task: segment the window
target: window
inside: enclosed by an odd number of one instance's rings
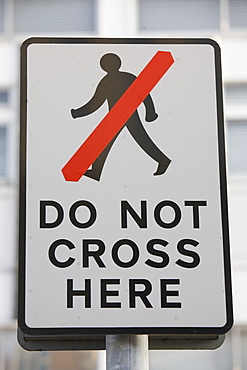
[[[0,105],[5,105],[9,103],[9,91],[7,90],[0,90]]]
[[[4,0],[0,0],[0,33],[3,33],[4,29]]]
[[[7,173],[6,159],[7,145],[7,128],[4,126],[0,126],[0,178],[6,177]]]
[[[230,24],[230,28],[233,29],[242,29],[247,28],[247,1],[245,0],[229,0],[229,6]]]
[[[227,141],[228,165],[229,173],[233,175],[247,175],[247,106],[247,83],[230,83],[225,85],[225,94],[226,110],[228,113],[227,117],[231,117],[227,123]]]
[[[247,30],[247,0],[138,0],[139,18],[139,31],[146,31],[208,31],[218,32],[222,26],[222,31],[230,30],[232,31],[243,30]]]
[[[39,0],[14,0],[14,33],[35,33],[44,32],[48,33],[55,32],[75,32],[94,31],[95,27],[94,21],[95,17],[95,0]]]
[[[162,30],[166,31],[207,30],[220,30],[220,0],[139,0],[139,29],[142,31],[155,31]]]
[[[247,103],[247,84],[243,84],[245,83],[241,84],[226,84],[225,87],[225,98],[227,103],[239,103],[244,104],[242,103]]]
[[[228,151],[227,149],[228,157],[228,165],[229,173],[239,175],[243,174],[247,175],[247,120],[245,121],[229,121],[227,125],[227,143]]]

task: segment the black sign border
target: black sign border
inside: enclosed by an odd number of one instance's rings
[[[220,47],[214,40],[206,38],[119,38],[72,38],[40,37],[33,37],[25,40],[21,47],[21,77],[20,100],[20,174],[19,178],[20,182],[19,189],[19,268],[18,275],[19,279],[18,290],[18,322],[19,328],[23,334],[34,336],[36,338],[48,335],[55,336],[65,335],[74,338],[79,335],[86,335],[90,334],[94,335],[127,334],[150,334],[169,335],[173,334],[182,335],[188,334],[199,335],[213,334],[221,335],[230,330],[233,324],[233,317],[232,298],[229,232],[226,169],[225,146],[224,119],[223,108],[222,82],[221,59]],[[27,129],[27,50],[30,44],[44,44],[153,44],[177,44],[181,45],[190,44],[206,44],[210,45],[214,48],[215,58],[216,89],[217,99],[218,138],[220,182],[222,229],[224,254],[224,269],[226,301],[226,324],[222,327],[145,327],[127,327],[85,328],[81,327],[51,328],[31,328],[26,325],[25,318],[25,281],[26,273],[25,269],[26,259],[26,172],[26,147],[27,141],[26,137]]]

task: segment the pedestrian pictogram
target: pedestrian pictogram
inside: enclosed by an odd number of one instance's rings
[[[142,124],[137,111],[138,107],[143,101],[146,109],[146,121],[151,122],[157,119],[158,115],[155,111],[154,103],[149,93],[171,66],[174,61],[170,52],[158,51],[142,71],[137,78],[131,73],[119,71],[121,64],[121,60],[118,55],[111,53],[105,54],[100,61],[101,68],[108,73],[100,82],[97,87],[95,94],[89,102],[80,108],[70,110],[73,118],[83,117],[92,113],[97,110],[107,99],[110,111],[93,132],[77,151],[64,167],[62,171],[67,181],[78,181],[83,175],[99,181],[106,158],[121,129],[125,125],[134,139],[143,150],[158,163],[158,167],[154,175],[160,175],[164,173],[168,167],[171,161],[155,144],[148,135]],[[92,170],[88,168],[92,165]]]

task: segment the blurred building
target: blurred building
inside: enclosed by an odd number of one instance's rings
[[[234,299],[235,325],[221,349],[211,352],[172,352],[155,352],[150,354],[151,369],[166,369],[207,369],[242,370],[247,369],[247,355],[244,349],[247,341],[247,296],[245,289],[247,282],[247,229],[246,225],[247,193],[247,0],[21,0],[0,0],[0,292],[1,296],[0,313],[0,370],[13,369],[69,369],[57,354],[35,354],[22,351],[16,343],[15,338],[17,263],[18,227],[18,162],[19,128],[19,52],[21,43],[30,36],[85,37],[97,36],[104,37],[162,37],[166,38],[179,37],[213,38],[221,45],[222,57],[227,145],[231,245]],[[88,364],[86,357],[77,353],[73,358],[73,369],[103,369],[101,362],[94,359]]]

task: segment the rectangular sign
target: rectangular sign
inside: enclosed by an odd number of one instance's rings
[[[25,334],[103,334],[126,333],[175,334],[223,334],[232,327],[232,311],[224,137],[220,48],[214,41],[206,39],[84,39],[33,38],[23,42],[21,53],[21,147],[20,205],[19,328]]]

